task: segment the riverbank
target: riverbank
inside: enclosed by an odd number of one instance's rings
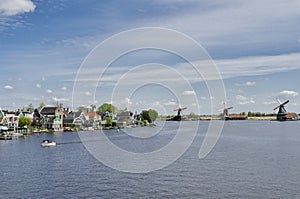
[[[186,117],[186,120],[192,121],[203,120],[221,120],[222,118],[218,116],[199,116],[195,117]],[[276,120],[276,116],[254,116],[252,117],[247,117],[247,120],[265,120],[267,121]],[[159,118],[159,120],[165,121],[169,119],[169,117],[163,117]]]

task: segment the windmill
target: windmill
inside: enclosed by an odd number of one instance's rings
[[[230,119],[230,117],[228,111],[228,110],[234,108],[231,106],[232,107],[227,107],[226,102],[224,102],[224,103],[223,107],[224,105],[223,112],[223,119],[226,120]]]
[[[278,100],[279,105],[274,108],[273,110],[279,109],[277,115],[277,120],[279,121],[283,121],[287,120],[287,117],[286,117],[288,113],[287,112],[285,108],[285,106],[288,102],[289,104],[289,100],[286,100],[283,104],[278,98],[277,102]]]
[[[224,105],[222,119],[225,120],[246,120],[248,118],[246,114],[245,113],[235,114],[230,114],[229,115],[228,110],[234,108],[231,106],[232,107],[227,107],[226,102],[224,102],[223,107]],[[222,110],[221,108],[220,112]]]
[[[187,109],[187,107],[182,108],[179,104],[179,108],[174,109],[173,111],[177,111],[177,115],[170,119],[168,120],[171,121],[181,121],[183,117],[182,112],[182,111]]]
[[[187,109],[187,107],[182,108],[180,107],[178,108],[173,110],[173,111],[177,111],[177,116],[182,116],[182,111]]]

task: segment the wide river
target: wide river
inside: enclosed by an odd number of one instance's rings
[[[211,152],[203,159],[198,158],[199,151],[208,127],[209,121],[200,121],[196,136],[193,142],[186,152],[175,162],[164,168],[147,173],[128,173],[115,170],[104,164],[92,155],[81,141],[78,133],[68,133],[32,135],[26,138],[19,138],[8,141],[0,141],[0,198],[108,198],[269,198],[300,198],[300,122],[252,121],[230,121],[226,122],[222,133],[217,143]],[[157,130],[158,134],[150,138],[133,138],[120,131],[104,131],[108,138],[115,144],[127,150],[141,153],[157,150],[170,142],[174,138],[179,122],[166,122],[163,127],[163,122],[157,122],[157,127],[145,127],[129,129],[131,133],[140,134]],[[48,139],[57,142],[57,146],[43,148],[40,144],[43,139]],[[96,131],[91,133],[91,139],[85,142],[94,142],[100,145],[103,140],[93,140],[93,135],[102,133]],[[110,151],[102,150],[101,154],[110,154]],[[184,122],[187,126],[194,122]],[[115,158],[112,154],[111,158]]]

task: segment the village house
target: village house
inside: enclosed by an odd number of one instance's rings
[[[72,126],[76,127],[80,129],[84,129],[82,128],[87,124],[87,120],[84,114],[82,113],[84,112],[72,112],[72,111],[64,115],[63,124],[64,127],[72,127]]]
[[[133,124],[134,118],[134,114],[132,112],[128,111],[123,111],[123,112],[117,115],[117,126],[121,127],[125,127],[130,124]]]
[[[85,116],[88,122],[88,127],[91,127],[95,129],[100,128],[101,124],[101,116],[96,112],[88,112],[90,113],[85,113]]]
[[[64,116],[63,110],[59,107],[54,107],[46,106],[41,109],[40,114],[42,115],[43,119],[43,126],[49,130],[58,131],[62,131],[63,129],[63,114]]]
[[[9,129],[15,131],[18,129],[19,118],[19,114],[15,112],[5,111],[3,111],[3,112],[5,116],[6,121],[6,125],[8,128]]]
[[[0,133],[4,132],[2,131],[7,131],[8,129],[6,123],[6,119],[4,113],[0,107]]]
[[[44,119],[42,115],[41,114],[38,109],[34,109],[32,123],[35,127],[36,126],[41,127],[43,124],[43,119]]]

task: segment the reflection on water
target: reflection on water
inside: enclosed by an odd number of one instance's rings
[[[213,150],[205,159],[201,160],[198,157],[199,150],[208,126],[209,121],[200,121],[197,136],[188,151],[176,162],[164,169],[144,174],[133,174],[120,172],[105,166],[90,155],[80,141],[77,133],[49,134],[33,135],[26,139],[20,138],[9,141],[0,141],[0,161],[1,167],[0,198],[135,198],[139,197],[156,198],[271,198],[298,198],[300,185],[300,130],[300,122],[241,121],[228,121],[217,144]],[[151,151],[163,146],[173,139],[178,123],[174,122],[166,122],[165,127],[157,134],[149,138],[133,138],[125,134],[125,132],[108,131],[104,132],[114,143],[128,150],[137,151]],[[58,146],[42,148],[39,143],[44,139],[48,139],[57,142]],[[130,129],[130,134],[142,131],[153,131],[152,127]],[[92,142],[101,142],[101,140],[88,140]]]

